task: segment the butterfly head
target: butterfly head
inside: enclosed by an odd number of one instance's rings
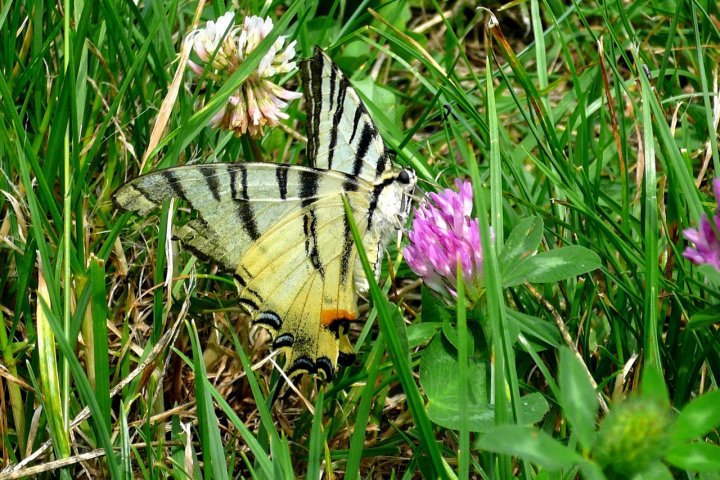
[[[385,171],[375,182],[375,192],[379,217],[378,227],[386,234],[390,233],[402,228],[409,214],[412,203],[412,199],[417,182],[417,177],[414,171],[410,169],[396,169],[392,168]]]
[[[409,169],[403,169],[396,175],[396,181],[402,190],[401,203],[402,224],[406,220],[410,210],[413,196],[417,182],[417,176],[413,170]]]

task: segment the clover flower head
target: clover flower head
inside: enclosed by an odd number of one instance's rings
[[[283,111],[288,101],[300,98],[302,94],[284,89],[269,79],[276,75],[292,71],[297,66],[293,60],[295,56],[295,40],[286,45],[286,36],[279,36],[261,60],[258,67],[230,97],[228,103],[211,119],[210,124],[214,127],[232,130],[238,135],[247,133],[253,136],[261,136],[265,125],[274,126],[282,119],[288,119],[287,114]],[[186,39],[199,59],[205,64],[205,68],[190,60],[189,66],[197,75],[206,70],[207,75],[216,80],[227,80],[267,36],[273,29],[272,19],[255,16],[245,17],[241,25],[235,25],[233,12],[228,12],[215,22],[209,21],[204,28],[193,31]]]
[[[666,407],[655,401],[641,397],[633,397],[613,407],[609,414],[602,420],[592,453],[593,459],[599,463],[609,478],[632,478],[639,473],[645,471],[654,462],[664,457],[671,443],[669,432],[672,420]]]
[[[402,251],[406,261],[412,270],[420,276],[427,286],[440,293],[448,293],[454,297],[457,295],[456,286],[456,270],[459,261],[468,298],[472,302],[478,301],[483,289],[483,254],[479,230],[478,220],[471,217],[473,202],[471,182],[456,180],[455,184],[457,190],[447,189],[439,193],[429,193],[429,200],[416,208],[412,228],[408,235],[411,243]]]
[[[687,247],[683,255],[697,265],[706,264],[711,265],[718,270],[720,270],[720,239],[717,237],[720,232],[720,178],[713,180],[713,186],[718,209],[712,219],[713,224],[707,215],[703,215],[697,229],[687,229],[682,232],[685,238],[694,244],[694,247]]]
[[[185,42],[190,44],[201,61],[205,63],[210,62],[210,67],[214,70],[220,70],[229,68],[236,56],[236,49],[232,42],[227,40],[232,38],[237,28],[234,24],[234,12],[227,12],[215,21],[208,21],[205,27],[197,29],[192,32],[186,37]],[[189,62],[190,67],[195,73],[201,74],[204,68],[193,62]],[[233,70],[237,68],[236,64],[233,68]]]

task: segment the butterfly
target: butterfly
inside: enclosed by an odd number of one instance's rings
[[[325,379],[333,378],[339,365],[351,365],[356,357],[348,335],[348,323],[358,319],[357,296],[367,294],[368,284],[354,244],[349,221],[344,212],[343,197],[349,203],[369,259],[378,278],[384,247],[407,220],[417,179],[413,170],[393,167],[392,152],[385,146],[366,108],[347,78],[324,51],[316,46],[314,56],[300,63],[307,117],[307,166],[266,163],[207,164],[176,167],[147,174],[131,180],[116,191],[113,199],[117,207],[145,216],[169,198],[185,200],[198,216],[176,230],[175,236],[199,258],[210,260],[232,275],[238,288],[239,302],[249,313],[253,323],[267,328],[273,337],[272,347],[285,354],[287,374],[291,378],[304,373],[324,375]]]

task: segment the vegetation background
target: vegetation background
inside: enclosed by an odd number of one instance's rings
[[[720,165],[716,134],[720,113],[718,86],[720,22],[718,2],[697,0],[452,2],[428,1],[299,2],[295,1],[196,2],[26,1],[0,1],[0,456],[0,477],[225,478],[420,478],[720,478],[718,292],[712,271],[694,268],[681,254],[686,245],[681,233],[715,208],[709,186]],[[236,303],[233,282],[168,241],[171,223],[182,223],[190,213],[165,207],[156,217],[140,218],[114,211],[110,199],[115,188],[142,172],[187,163],[255,161],[302,163],[304,110],[300,100],[289,107],[290,119],[257,141],[207,128],[207,118],[223,106],[216,92],[234,89],[245,79],[241,73],[225,86],[184,78],[176,97],[170,90],[182,41],[197,18],[200,25],[227,12],[272,17],[280,33],[298,41],[299,58],[310,56],[314,45],[321,45],[351,78],[399,163],[415,168],[427,192],[452,185],[455,178],[473,178],[482,232],[494,227],[496,246],[487,247],[486,298],[476,305],[448,304],[423,288],[391,247],[392,264],[364,310],[366,322],[352,327],[359,360],[325,386],[308,377],[300,386],[301,393],[270,405],[270,392],[280,379],[269,361],[268,335],[253,331]],[[536,274],[548,257],[515,268],[536,250],[549,253],[570,245],[586,248],[557,254],[559,259],[593,267]],[[160,146],[144,160],[163,99],[174,99]],[[300,89],[297,73],[285,76],[285,88]]]

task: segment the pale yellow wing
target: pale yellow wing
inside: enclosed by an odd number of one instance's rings
[[[251,310],[255,322],[268,328],[274,335],[273,347],[285,351],[289,375],[293,376],[302,373],[323,373],[327,379],[333,375],[338,365],[350,363],[355,355],[345,334],[347,323],[357,319],[357,298],[353,273],[356,263],[357,254],[345,216],[341,195],[323,197],[285,219],[270,229],[250,247],[240,263],[236,277],[241,284],[241,302]],[[348,192],[343,194],[350,200],[362,236],[367,228],[367,197],[360,193]]]
[[[295,166],[268,164],[215,164],[180,167],[156,172],[134,179],[115,192],[114,201],[120,207],[145,215],[170,197],[184,199],[198,215],[175,233],[194,253],[217,262],[219,266],[232,273],[239,285],[240,301],[252,315],[253,321],[268,328],[274,336],[274,347],[285,351],[291,374],[322,371],[326,377],[332,376],[338,363],[352,362],[353,351],[345,334],[346,322],[356,320],[357,310],[354,276],[357,255],[345,215],[342,200],[343,194],[349,199],[362,236],[367,229],[371,185],[344,173]],[[372,231],[367,234],[366,248],[373,253],[378,250],[378,238]]]

